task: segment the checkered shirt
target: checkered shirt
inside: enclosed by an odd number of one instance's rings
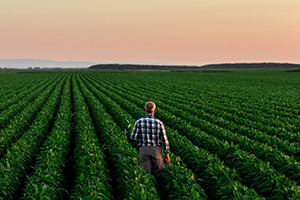
[[[133,140],[139,142],[138,146],[161,146],[162,143],[163,145],[165,154],[169,153],[170,151],[169,144],[165,129],[163,123],[163,122],[156,118],[151,114],[147,114],[145,117],[138,119],[135,123],[132,133],[130,137]]]

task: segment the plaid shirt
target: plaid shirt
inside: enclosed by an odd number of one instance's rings
[[[151,114],[147,114],[145,117],[138,119],[135,123],[132,133],[130,137],[132,140],[137,141],[139,146],[161,146],[163,143],[165,155],[166,154],[170,152],[170,151],[168,139],[165,130],[163,123],[163,122],[156,118]]]

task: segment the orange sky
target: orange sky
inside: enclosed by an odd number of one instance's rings
[[[0,59],[15,58],[30,58],[62,61],[121,62],[156,62],[172,64],[200,65],[210,63],[239,62],[281,62],[300,63],[300,11],[300,0],[210,0],[162,0],[143,1],[139,0],[85,0],[44,1],[38,0],[1,0],[0,6]]]

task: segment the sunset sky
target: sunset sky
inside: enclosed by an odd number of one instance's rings
[[[300,0],[153,0],[149,1],[141,0],[53,0],[49,1],[33,0],[0,0],[0,59],[25,58],[43,59],[61,61],[75,61],[108,62],[114,63],[123,62],[135,63],[139,62],[192,65],[200,65],[213,63],[258,62],[277,62],[300,63]]]

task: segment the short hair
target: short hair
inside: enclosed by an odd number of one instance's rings
[[[155,110],[156,106],[154,102],[149,101],[149,103],[148,101],[145,105],[145,110],[147,113],[151,113]]]

